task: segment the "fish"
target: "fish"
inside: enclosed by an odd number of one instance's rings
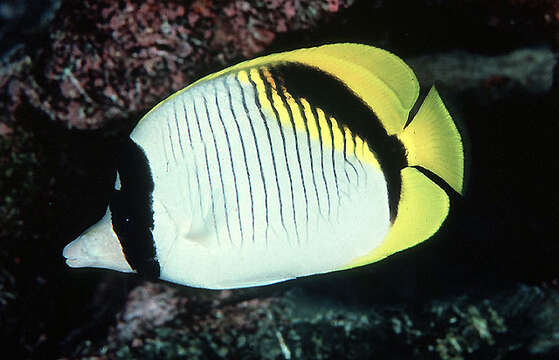
[[[434,85],[416,108],[421,89],[413,71],[402,59],[388,51],[368,45],[352,43],[336,43],[272,54],[245,61],[204,77],[165,99],[143,116],[122,144],[117,160],[115,184],[104,217],[64,248],[63,254],[69,267],[96,267],[136,273],[149,279],[158,279],[192,287],[215,289],[229,289],[266,285],[310,275],[348,269],[376,262],[432,238],[449,214],[451,196],[464,194],[464,150],[463,139]]]

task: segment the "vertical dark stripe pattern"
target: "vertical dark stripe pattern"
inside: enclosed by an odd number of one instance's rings
[[[224,208],[225,218],[229,241],[231,245],[233,244],[230,226],[227,205],[224,182],[223,179],[223,172],[216,139],[209,117],[208,109],[206,103],[206,112],[208,119],[209,125],[212,132],[218,167],[220,182],[222,191],[223,203]],[[231,152],[231,148],[227,132],[222,117],[218,102],[217,90],[214,84],[213,88],[214,92],[214,99],[216,108],[217,116],[221,124],[222,124],[227,143],[230,156],[232,157]],[[232,169],[233,167],[233,163],[232,158],[230,158]],[[207,100],[204,98],[205,102]]]
[[[324,185],[325,187],[328,203],[328,208],[327,217],[329,218],[331,214],[331,202],[328,184],[324,170],[324,151],[322,134],[317,111],[315,106],[311,108],[315,122],[315,125],[318,130],[319,141],[320,147],[320,167]]]
[[[314,106],[320,108],[327,114],[340,121],[363,139],[366,143],[374,145],[374,154],[379,163],[387,184],[391,222],[395,219],[400,198],[401,186],[400,170],[407,165],[405,150],[402,144],[396,136],[388,135],[382,123],[371,108],[366,104],[341,80],[317,68],[297,63],[278,63],[271,66],[274,75],[283,79],[285,86],[294,97],[306,98]]]
[[[195,97],[193,100],[193,109],[199,133],[201,143],[203,147],[204,158],[206,167],[208,184],[209,185],[209,189],[211,204],[211,208],[214,227],[218,244],[219,244],[219,240],[217,228],[217,224],[215,210],[215,204],[214,195],[211,177],[206,145],[203,137],[200,124],[199,117],[196,106]],[[207,113],[207,108],[205,98],[203,98],[205,107]],[[209,122],[209,119],[206,120]]]
[[[233,107],[231,89],[225,78],[224,83],[228,93],[229,105],[232,116],[236,125],[237,131],[241,145],[247,178],[249,190],[250,202],[251,215],[252,235],[252,240],[254,243],[255,216],[254,218],[254,204],[252,186],[248,165],[246,151],[241,131],[238,120]],[[240,208],[239,209],[239,223],[241,223]],[[241,237],[241,246],[244,241],[244,237]]]
[[[189,145],[191,151],[189,152],[193,160],[193,169],[191,169],[188,165],[186,169],[189,183],[189,193],[190,205],[193,212],[194,208],[193,199],[194,201],[195,196],[191,195],[194,193],[191,188],[192,183],[191,178],[191,170],[195,170],[194,171],[194,175],[196,179],[197,187],[197,193],[195,194],[200,194],[200,187],[198,171],[196,159],[193,155],[194,151],[194,146],[192,140],[191,129],[191,125],[189,122],[187,113],[186,104],[184,100],[184,97],[180,97],[183,110],[184,114],[184,118]],[[201,198],[198,195],[199,202],[200,212],[202,212]]]
[[[259,171],[263,186],[265,209],[265,220],[266,224],[265,231],[265,235],[266,243],[268,243],[269,220],[268,203],[268,195],[266,185],[265,177],[263,171],[261,158],[257,140],[253,124],[251,118],[249,110],[247,104],[246,96],[241,82],[240,82],[236,76],[236,81],[239,87],[242,99],[243,108],[249,124],[250,125],[251,133],[253,137],[257,159],[259,167]],[[253,232],[254,234],[254,226],[253,228]],[[253,241],[255,240],[253,235]]]
[[[242,224],[241,220],[240,209],[239,194],[236,173],[235,168],[235,164],[233,160],[233,154],[229,137],[226,126],[221,115],[222,111],[217,102],[219,118],[224,130],[225,135],[228,148],[229,157],[233,179],[234,188],[235,190],[235,194],[237,213],[237,217],[239,224],[239,228],[241,239],[241,242],[244,238],[244,233]],[[229,93],[227,98],[229,102],[228,107],[229,109],[232,109],[230,94]],[[227,87],[224,79],[223,84],[226,89]],[[233,117],[232,110],[231,113]],[[217,95],[217,88],[216,93]]]
[[[336,192],[338,200],[338,207],[339,209],[340,197],[339,184],[337,175],[335,159],[335,154],[334,135],[331,121],[330,120],[330,116],[329,114],[325,112],[325,114],[324,114],[328,130],[330,135],[331,145],[331,154],[332,170],[334,178],[334,182],[336,187]]]
[[[297,222],[297,217],[295,207],[295,198],[294,194],[292,177],[287,154],[287,150],[285,136],[278,111],[275,106],[272,93],[273,91],[277,93],[278,91],[269,81],[269,80],[266,76],[262,76],[267,80],[265,88],[266,88],[266,95],[270,103],[271,103],[275,119],[281,135],[282,142],[286,168],[289,180],[289,185],[291,198],[293,219],[297,240],[299,243],[299,236]]]
[[[280,89],[277,90],[279,96],[288,114],[291,125],[293,132],[296,154],[297,161],[303,192],[305,203],[305,216],[306,224],[308,224],[308,200],[306,188],[304,178],[302,167],[298,141],[297,131],[296,126],[291,108],[288,103],[285,93],[285,88]]]
[[[183,149],[181,132],[179,126],[176,108],[176,101],[177,100],[173,101],[173,107],[174,117],[177,134],[177,136],[182,157],[184,158],[184,149]]]
[[[177,160],[174,149],[172,136],[171,133],[172,133],[171,126],[168,118],[166,122],[167,122],[169,145],[171,148],[172,155],[175,162],[176,164]]]
[[[278,195],[278,199],[280,219],[283,229],[287,233],[284,219],[280,185],[278,178],[278,174],[276,166],[276,161],[274,153],[270,131],[267,121],[263,113],[262,109],[264,105],[261,103],[256,90],[256,84],[253,79],[249,77],[252,84],[255,90],[255,102],[259,111],[260,118],[263,123],[265,127],[273,168],[275,181]],[[260,79],[265,85],[261,72],[259,72]]]
[[[307,137],[307,150],[309,154],[310,167],[313,186],[317,203],[317,206],[320,212],[320,199],[316,182],[314,171],[314,165],[313,161],[311,141],[309,127],[309,120],[306,116],[303,106],[299,98],[295,98],[295,101],[299,109],[299,114],[303,121],[305,125],[305,129]],[[317,129],[318,131],[318,126]]]

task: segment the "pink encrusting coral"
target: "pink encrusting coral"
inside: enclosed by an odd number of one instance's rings
[[[190,2],[179,1],[85,0],[79,8],[65,2],[51,27],[50,42],[42,49],[21,49],[12,56],[19,56],[13,63],[24,62],[5,71],[0,80],[0,92],[10,113],[24,100],[56,121],[64,122],[70,128],[97,128],[112,118],[127,117],[132,112],[144,111],[169,94],[185,86],[199,76],[203,68],[219,68],[234,60],[253,56],[266,49],[278,33],[309,28],[352,4],[355,0],[322,0],[318,1],[278,0],[247,1],[235,0],[197,0]],[[42,55],[37,59],[27,54],[38,52]],[[10,123],[14,118],[5,118],[1,120]]]

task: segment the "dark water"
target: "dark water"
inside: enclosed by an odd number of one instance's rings
[[[354,270],[312,277],[268,287],[230,292],[205,291],[158,283],[152,284],[132,276],[105,271],[67,268],[61,255],[63,246],[104,213],[114,179],[115,149],[147,109],[132,112],[127,118],[109,122],[99,130],[68,130],[66,124],[52,121],[26,97],[14,110],[11,137],[2,140],[2,212],[0,295],[0,326],[4,343],[21,358],[81,358],[92,354],[112,358],[289,358],[407,358],[552,359],[558,357],[559,345],[551,336],[558,331],[559,300],[553,280],[559,278],[556,217],[559,194],[556,183],[559,100],[558,70],[543,71],[543,77],[521,76],[524,69],[546,54],[556,55],[559,30],[553,11],[553,2],[529,2],[522,8],[504,0],[487,6],[481,2],[399,1],[360,1],[308,30],[282,33],[265,49],[270,52],[339,41],[359,42],[386,48],[413,64],[447,53],[467,63],[476,56],[502,60],[496,68],[481,62],[476,69],[453,76],[446,59],[434,73],[414,68],[424,89],[433,76],[450,112],[466,130],[470,158],[467,196],[453,199],[451,215],[436,236],[421,245],[380,262]],[[41,46],[46,46],[48,31],[54,31],[69,7],[66,3],[42,32],[21,36],[14,24],[3,35],[7,41],[33,48],[33,61],[40,64]],[[528,49],[525,57],[507,57],[518,49]],[[499,68],[511,68],[508,77],[494,74]],[[216,65],[203,65],[195,71],[203,72]],[[2,102],[8,103],[4,87]]]

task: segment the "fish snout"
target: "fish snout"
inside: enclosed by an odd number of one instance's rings
[[[87,264],[84,264],[84,259],[87,259],[88,257],[87,251],[85,250],[84,243],[82,235],[65,246],[63,250],[63,255],[66,259],[66,264],[71,267],[76,268],[87,266]]]
[[[85,267],[92,267],[105,268],[125,272],[131,272],[133,271],[126,260],[119,240],[112,227],[110,210],[108,209],[104,217],[98,222],[92,226],[77,238],[68,244],[63,250],[63,255],[66,259],[67,265],[74,268]]]

